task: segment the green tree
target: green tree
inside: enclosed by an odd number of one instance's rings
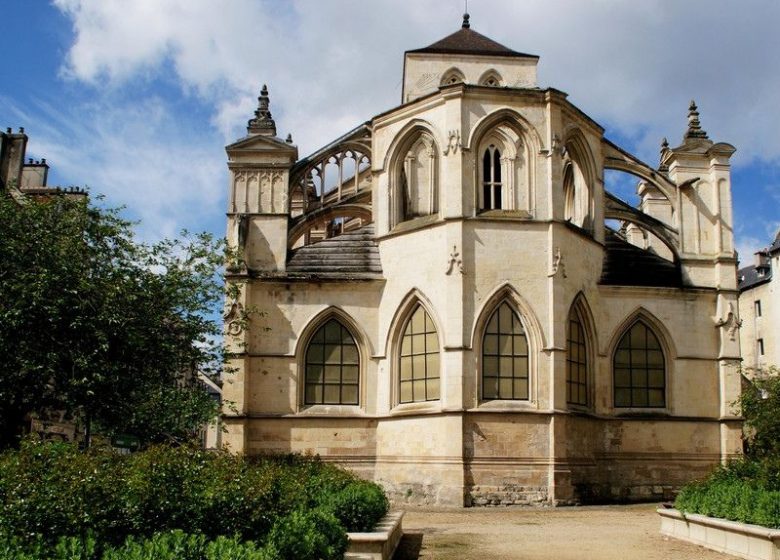
[[[759,459],[764,458],[780,459],[780,369],[772,366],[765,369],[756,370],[751,377],[750,383],[743,391],[738,403],[744,419],[748,456]]]
[[[199,370],[214,374],[221,366],[222,356],[218,340],[221,329],[213,313],[224,295],[219,268],[225,261],[224,243],[206,234],[192,235],[185,233],[181,240],[147,245],[135,240],[131,223],[121,217],[118,211],[101,209],[84,201],[57,195],[42,201],[18,203],[0,192],[0,448],[17,444],[26,414],[46,410],[63,410],[80,419],[85,426],[98,425],[107,433],[132,432],[146,442],[186,438],[216,414],[216,405],[198,383],[186,382],[187,374]]]

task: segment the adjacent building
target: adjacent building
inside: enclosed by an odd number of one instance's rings
[[[755,264],[740,269],[738,273],[738,284],[740,293],[739,304],[739,317],[743,323],[740,331],[743,366],[748,370],[773,366],[780,367],[780,281],[777,276],[780,269],[780,231],[778,231],[771,245],[755,253]]]
[[[538,56],[516,52],[472,30],[467,15],[460,30],[430,46],[404,53],[402,104],[342,134],[313,154],[301,158],[291,138],[278,135],[266,87],[244,137],[227,147],[229,172],[228,237],[244,254],[225,277],[239,293],[228,305],[224,323],[236,357],[222,396],[234,406],[224,414],[224,442],[234,451],[254,455],[270,452],[314,453],[382,483],[395,500],[448,505],[567,504],[598,500],[661,498],[741,451],[741,423],[730,407],[740,390],[736,271],[729,162],[735,147],[708,139],[692,102],[682,142],[676,148],[664,143],[659,165],[649,166],[604,136],[604,129],[557,90],[537,84]],[[627,172],[639,180],[639,209],[605,191],[604,170]]]

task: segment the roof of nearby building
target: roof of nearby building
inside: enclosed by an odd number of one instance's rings
[[[346,276],[351,277],[363,275],[382,275],[382,270],[378,246],[374,240],[375,236],[373,223],[358,229],[299,248],[292,253],[286,268],[287,273],[293,275],[301,274],[324,277],[335,277]]]
[[[762,267],[764,273],[760,274],[759,267],[752,265],[738,270],[738,288],[740,292],[752,288],[770,281],[772,278],[772,271],[770,266]]]
[[[456,32],[424,48],[407,51],[409,53],[453,54],[512,57],[539,58],[538,56],[514,51],[479,33],[470,29],[469,16],[465,14],[462,28]]]
[[[682,278],[679,266],[663,258],[649,250],[642,249],[628,242],[610,228],[605,228],[605,256],[600,284],[609,285],[667,287],[682,287]]]
[[[768,250],[770,254],[774,254],[776,252],[780,251],[780,231],[779,229],[774,240],[772,244],[769,248]]]

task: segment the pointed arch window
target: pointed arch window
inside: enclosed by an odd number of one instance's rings
[[[650,328],[641,321],[637,321],[623,336],[619,342],[613,358],[614,390],[614,407],[619,408],[658,408],[666,406],[665,385],[665,359],[659,340]]]
[[[402,151],[403,157],[399,159],[394,176],[395,185],[391,196],[396,198],[393,220],[395,224],[419,217],[438,213],[438,172],[437,149],[432,136],[427,132],[421,132],[405,144],[409,147]]]
[[[529,356],[528,343],[524,328],[518,316],[509,304],[504,301],[493,313],[487,323],[482,343],[482,399],[487,400],[503,399],[524,400],[529,399]]]
[[[582,406],[588,406],[588,385],[587,348],[584,327],[576,310],[572,310],[568,319],[567,332],[567,354],[566,387],[567,403]]]
[[[463,74],[457,68],[453,68],[444,74],[441,81],[441,86],[451,85],[464,82],[465,78]]]
[[[433,322],[424,308],[419,303],[408,320],[402,335],[399,363],[400,380],[399,403],[406,403],[438,400],[440,396],[440,349],[437,331]]]
[[[482,207],[483,210],[498,209],[502,209],[502,184],[501,151],[496,145],[490,144],[483,153],[482,162],[483,194]]]
[[[359,395],[360,360],[358,348],[353,336],[337,319],[331,318],[314,333],[306,350],[305,361],[305,380],[304,401],[306,405],[330,404],[335,405],[359,405]]]

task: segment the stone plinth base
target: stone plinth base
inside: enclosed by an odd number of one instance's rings
[[[391,559],[403,535],[402,525],[403,511],[389,512],[377,525],[373,532],[363,533],[348,533],[349,541],[349,546],[344,560],[387,560]]]

